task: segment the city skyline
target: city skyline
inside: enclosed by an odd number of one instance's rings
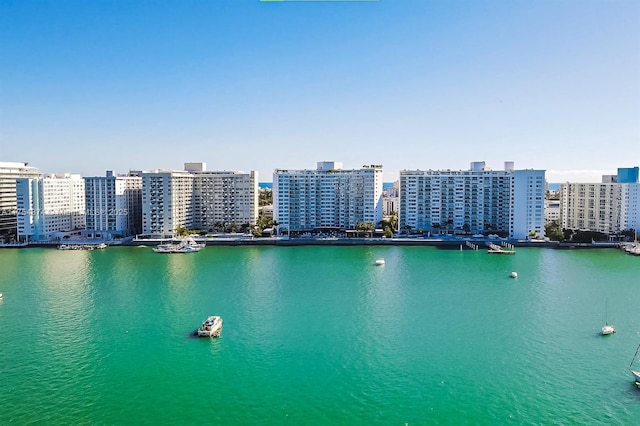
[[[0,5],[0,161],[26,161],[46,173],[67,172],[100,177],[107,170],[182,169],[183,162],[206,161],[209,170],[258,170],[260,181],[271,181],[274,169],[313,169],[318,161],[341,161],[347,169],[357,169],[363,164],[382,164],[386,181],[396,180],[400,170],[449,169],[467,170],[471,161],[483,161],[496,171],[507,161],[514,161],[516,169],[545,169],[548,182],[599,182],[601,174],[615,174],[618,168],[639,165],[640,103],[640,4],[634,1],[604,2],[455,2],[262,2],[255,0],[204,2],[121,3],[117,2],[86,3],[77,1],[7,2]]]

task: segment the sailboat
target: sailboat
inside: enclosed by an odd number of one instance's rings
[[[635,370],[631,369],[631,368],[640,349],[640,345],[639,345],[629,366],[629,369],[632,374],[634,378],[635,383],[640,389],[640,371]]]
[[[605,324],[602,328],[602,334],[603,336],[612,334],[616,332],[615,327],[607,322],[607,303],[605,303]]]

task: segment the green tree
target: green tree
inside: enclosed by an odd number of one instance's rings
[[[549,238],[550,240],[555,241],[560,241],[564,239],[564,234],[560,228],[559,222],[555,220],[545,224],[545,236]]]
[[[177,225],[175,232],[178,237],[184,237],[188,235],[189,235],[189,229],[187,228],[183,225],[179,225],[178,227]]]

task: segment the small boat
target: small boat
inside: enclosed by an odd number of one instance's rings
[[[198,337],[219,337],[222,327],[223,321],[220,316],[209,316],[196,331]]]
[[[385,264],[385,260],[381,258],[375,261],[375,265],[380,266]]]
[[[489,244],[489,247],[487,251],[488,254],[515,254],[515,250],[514,249],[506,250],[502,247],[498,245],[494,244]]]
[[[517,272],[511,272],[510,277],[513,278],[517,278],[518,276]]]
[[[3,294],[1,292],[0,294],[0,300],[4,299],[3,298]]]
[[[605,303],[605,325],[603,326],[601,331],[603,336],[613,334],[616,332],[615,327],[607,322],[607,303]]]

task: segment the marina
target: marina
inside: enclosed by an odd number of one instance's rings
[[[43,248],[0,250],[2,274],[0,314],[3,348],[0,352],[2,424],[136,424],[140,423],[215,424],[430,424],[466,424],[471,419],[478,424],[577,424],[633,424],[640,413],[640,391],[630,370],[638,371],[637,363],[629,364],[640,339],[637,305],[638,259],[617,249],[569,250],[518,248],[518,256],[488,256],[482,251],[413,246],[298,247],[210,246],[193,256],[159,256],[147,247],[110,247],[107,251],[83,250],[73,253]],[[194,338],[192,332],[210,315],[220,315],[226,324],[222,338]],[[617,330],[614,338],[601,338],[605,299]],[[216,388],[216,410],[203,410],[195,395],[204,395]],[[40,336],[25,332],[24,324],[46,324]],[[459,366],[471,364],[483,367],[462,371]],[[374,267],[376,259],[385,259],[385,267]],[[517,282],[509,276],[517,270]]]

